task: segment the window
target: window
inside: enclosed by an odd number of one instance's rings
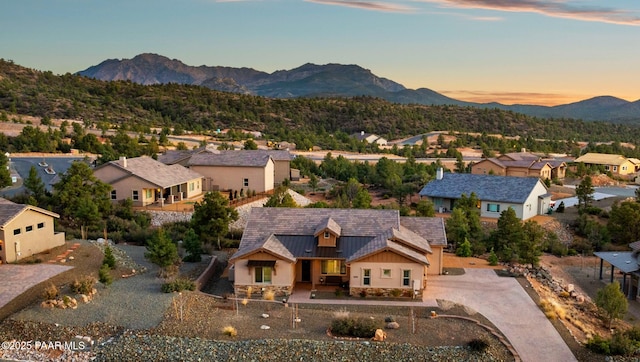
[[[146,192],[146,197],[147,199],[151,199],[153,195],[152,196],[152,191],[151,189],[147,189]]]
[[[346,265],[343,260],[322,260],[321,263],[321,273],[324,274],[346,274]]]
[[[610,166],[609,165],[605,165],[604,167],[605,171],[609,171],[610,170]]]
[[[382,278],[391,278],[391,269],[382,269]]]
[[[189,191],[194,191],[195,187],[195,183],[194,182],[190,182],[192,183],[189,183]]]
[[[370,286],[371,284],[371,269],[363,269],[363,277],[362,279],[363,285]]]
[[[626,171],[627,170],[627,166],[623,166],[621,167],[622,171]]]
[[[13,235],[17,235],[21,234],[21,230],[19,227],[18,229],[14,229],[13,231]]]
[[[617,166],[613,166],[613,171],[616,172],[618,171],[618,167]]]
[[[110,196],[112,201],[113,200],[117,200],[117,195],[116,190],[112,190]]]
[[[45,224],[43,223],[38,223],[37,226],[38,230],[39,229],[45,228],[44,227]]]
[[[272,280],[272,268],[270,267],[255,267],[255,283],[271,284]]]
[[[405,286],[410,286],[411,272],[411,270],[403,270],[402,285]]]
[[[132,193],[132,199],[135,200],[139,200],[139,194],[138,190],[133,190]]]
[[[244,187],[248,187],[249,185],[249,180],[250,179],[247,178],[243,179],[243,183]]]
[[[487,211],[492,212],[500,212],[500,205],[498,204],[489,204],[488,202],[487,207]]]
[[[324,238],[327,239],[328,239],[330,235],[328,231],[325,231],[324,234]]]
[[[31,224],[30,226],[26,226],[25,231],[27,232],[31,232],[33,230],[33,226]]]

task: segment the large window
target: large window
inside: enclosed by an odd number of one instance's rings
[[[487,211],[492,212],[500,212],[500,204],[494,204],[488,203],[487,206]]]
[[[346,265],[344,261],[342,260],[322,260],[321,263],[321,273],[324,274],[346,274]]]
[[[270,284],[271,284],[272,280],[272,268],[270,267],[255,267],[255,283]]]
[[[363,274],[362,281],[363,285],[368,286],[372,285],[371,284],[371,269],[363,269]]]
[[[411,270],[403,270],[403,274],[402,283],[403,286],[410,286],[411,274]]]
[[[146,199],[151,199],[153,195],[153,191],[150,189],[146,189]]]

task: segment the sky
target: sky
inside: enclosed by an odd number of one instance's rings
[[[613,96],[630,101],[640,100],[640,1],[630,0],[569,1],[563,0],[401,0],[369,1],[321,0],[0,0],[0,57],[23,66],[56,74],[75,73],[108,59],[130,59],[141,53],[153,53],[179,60],[188,65],[246,67],[271,73],[277,70],[292,69],[307,63],[357,64],[378,76],[392,80],[410,89],[428,88],[453,98],[467,101],[551,105],[564,104],[604,95]]]

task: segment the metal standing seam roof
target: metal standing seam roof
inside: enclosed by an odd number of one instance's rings
[[[42,213],[48,215],[52,217],[59,218],[59,215],[50,211],[36,207],[31,205],[19,204],[15,203],[3,198],[0,198],[0,228],[3,228],[18,216],[22,213],[27,210],[31,210]]]
[[[520,177],[450,173],[444,173],[443,178],[439,180],[434,180],[426,184],[420,192],[421,196],[435,197],[451,199],[458,199],[464,194],[468,196],[475,193],[480,200],[521,204],[527,199],[537,184],[540,183],[544,186],[537,177]]]
[[[126,172],[130,175],[136,176],[160,187],[168,187],[184,183],[196,179],[202,178],[203,176],[194,171],[177,164],[171,165],[167,165],[152,158],[147,156],[141,156],[124,160],[123,159],[112,161],[98,167],[99,169],[108,165],[114,166]],[[126,167],[123,165],[126,161]]]
[[[264,240],[275,238],[286,248],[288,253],[296,257],[319,257],[340,251],[341,258],[349,259],[356,252],[373,252],[386,248],[390,248],[410,257],[416,260],[423,260],[427,263],[426,256],[396,241],[372,243],[375,238],[397,238],[419,250],[431,251],[428,241],[408,228],[414,223],[407,223],[409,227],[400,225],[399,211],[395,210],[337,209],[263,208],[253,208],[251,212],[240,243],[238,251],[232,256],[231,260],[236,259],[268,246]],[[312,246],[318,243],[314,235],[319,225],[327,225],[330,218],[341,228],[341,237],[337,240],[336,248]],[[444,225],[441,219],[439,223],[435,222],[428,226],[424,225],[416,231],[432,230],[438,224],[443,228],[437,233],[444,235]],[[277,249],[268,249],[277,254],[282,250]],[[299,250],[304,245],[304,254]]]
[[[636,253],[631,251],[625,252],[595,252],[594,255],[606,261],[623,272],[628,273],[634,272],[640,270],[640,265],[639,267]]]

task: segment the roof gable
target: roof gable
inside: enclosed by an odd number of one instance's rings
[[[449,173],[444,173],[442,179],[438,180],[434,180],[425,185],[419,194],[422,196],[456,199],[460,198],[462,194],[469,195],[474,192],[480,200],[487,201],[493,201],[511,203],[522,203],[527,199],[539,182],[547,190],[537,177],[522,177],[500,176],[467,174]]]
[[[273,162],[269,154],[260,150],[245,150],[239,151],[223,150],[225,151],[211,152],[204,152],[192,155],[188,164],[191,166],[211,166],[244,167],[265,167],[270,161]]]
[[[23,213],[30,210],[36,212],[44,214],[50,216],[54,218],[59,218],[58,214],[35,206],[23,204],[18,204],[4,198],[0,198],[0,228],[3,228]]]
[[[167,165],[152,158],[147,156],[142,156],[129,159],[120,159],[115,161],[111,161],[96,168],[96,170],[108,167],[114,167],[131,175],[135,176],[160,187],[168,187],[184,183],[196,179],[202,178],[201,174],[177,164],[171,165]]]

